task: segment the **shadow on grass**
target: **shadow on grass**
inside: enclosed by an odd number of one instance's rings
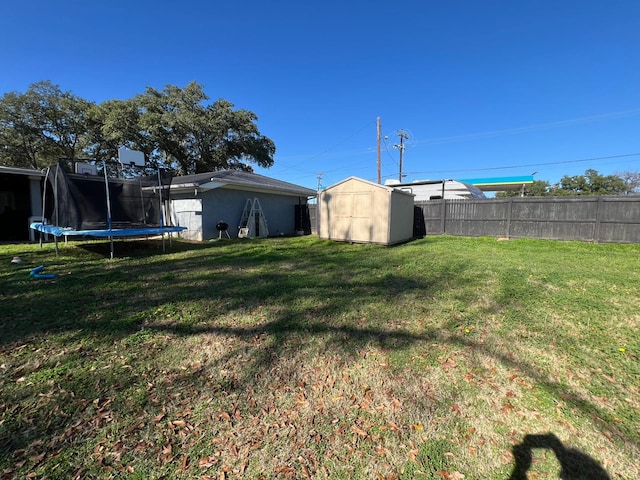
[[[1,287],[0,324],[3,334],[0,340],[0,352],[33,342],[38,345],[45,341],[48,334],[64,333],[70,344],[82,345],[87,336],[92,336],[93,348],[108,348],[124,338],[145,330],[179,336],[189,336],[210,333],[248,341],[258,337],[269,337],[269,343],[254,349],[241,377],[228,387],[237,390],[245,390],[258,375],[268,374],[281,357],[313,338],[324,351],[334,351],[347,358],[356,355],[364,346],[373,345],[386,349],[406,349],[417,343],[438,341],[491,355],[504,365],[519,369],[548,391],[568,398],[567,402],[606,425],[609,414],[550,380],[535,368],[511,356],[487,349],[486,345],[454,333],[457,321],[453,319],[436,328],[408,329],[402,323],[403,298],[426,303],[440,292],[458,288],[462,297],[482,282],[482,278],[465,276],[468,266],[459,261],[422,269],[416,275],[406,268],[407,256],[381,254],[385,247],[358,245],[354,246],[314,241],[295,248],[271,241],[222,242],[200,246],[176,243],[171,251],[182,255],[156,255],[160,245],[154,243],[152,254],[136,245],[127,252],[143,261],[130,262],[125,259],[105,260],[100,249],[109,249],[103,244],[86,249],[86,259],[72,261],[66,257],[47,256],[48,271],[60,273],[56,281],[36,282],[22,276],[24,272],[7,272]],[[52,400],[61,415],[53,422],[45,415],[34,424],[16,426],[6,422],[0,425],[0,447],[7,455],[45,437],[60,437],[72,427],[78,409],[86,408],[92,394],[108,395],[110,387],[121,390],[135,387],[141,381],[124,369],[117,370],[123,377],[115,379],[108,373],[78,369],[74,377],[62,371],[54,380],[61,389],[87,401],[65,408],[65,395]],[[175,380],[187,389],[199,380],[186,373]],[[34,389],[24,387],[21,396],[42,394]],[[129,407],[122,405],[123,416]],[[125,252],[124,243],[117,251]],[[376,308],[387,309],[377,314]],[[253,321],[240,320],[249,316]],[[402,246],[392,252],[402,252]]]
[[[560,465],[561,469],[559,478],[569,480],[577,479],[584,480],[610,480],[611,478],[602,466],[595,460],[579,450],[567,448],[553,433],[533,435],[526,435],[523,442],[514,446],[512,450],[516,463],[509,480],[527,480],[527,472],[530,468],[533,460],[533,449],[540,449],[551,450],[555,455]]]

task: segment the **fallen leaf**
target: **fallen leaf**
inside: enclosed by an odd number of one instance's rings
[[[217,464],[218,461],[216,457],[212,456],[207,456],[209,457],[202,458],[198,463],[198,467],[201,468],[209,468]]]
[[[45,452],[41,453],[41,454],[29,457],[29,460],[34,463],[39,463],[45,458],[46,454]]]
[[[352,431],[361,436],[365,437],[367,436],[367,432],[361,428],[356,425],[353,425],[351,428]]]
[[[501,409],[501,410],[503,413],[507,413],[515,408],[510,402],[505,403]]]
[[[383,456],[387,454],[388,449],[380,445],[378,445],[375,447],[375,451],[377,455]]]
[[[307,479],[311,479],[311,477],[310,473],[308,469],[304,464],[302,467],[303,476],[304,475]]]
[[[445,370],[449,370],[458,367],[457,363],[453,358],[449,357],[445,359],[445,360],[440,362],[441,367]]]
[[[416,448],[417,449],[413,449],[408,452],[409,461],[410,461],[413,463],[417,463],[416,461],[416,457],[419,452],[420,451]]]

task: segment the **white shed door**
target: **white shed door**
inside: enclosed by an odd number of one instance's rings
[[[371,192],[347,192],[336,194],[333,199],[333,208],[330,209],[333,214],[331,225],[331,238],[341,240],[362,241],[366,242],[372,240],[372,227],[371,223],[372,215],[371,209],[372,201],[372,196]]]

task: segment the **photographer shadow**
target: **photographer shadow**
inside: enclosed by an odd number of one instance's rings
[[[527,480],[527,472],[531,466],[533,458],[533,449],[547,449],[553,451],[561,467],[559,478],[563,480],[611,480],[610,476],[597,461],[578,450],[565,447],[561,441],[552,433],[544,434],[526,435],[522,443],[514,446],[512,450],[516,463],[509,480]]]

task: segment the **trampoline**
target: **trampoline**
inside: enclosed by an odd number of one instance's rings
[[[171,178],[169,173],[158,170],[157,176],[143,176],[127,179],[120,178],[114,179],[108,178],[106,164],[103,163],[104,179],[97,175],[73,174],[66,172],[63,161],[47,170],[43,192],[43,217],[41,221],[31,223],[30,228],[41,233],[53,235],[58,253],[58,237],[109,238],[111,246],[111,258],[113,258],[113,238],[162,236],[164,251],[166,234],[170,240],[172,234],[186,230],[187,228],[170,224],[171,215],[169,193]],[[47,204],[47,198],[53,196],[53,204]],[[169,224],[165,223],[165,218],[169,218]],[[53,219],[49,223],[45,218]]]

